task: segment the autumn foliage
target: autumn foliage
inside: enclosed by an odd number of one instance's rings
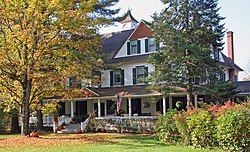
[[[219,147],[225,150],[230,151],[250,151],[250,101],[244,103],[238,104],[234,103],[230,101],[226,101],[224,105],[211,105],[210,107],[202,109],[190,109],[186,111],[182,111],[176,112],[173,116],[173,112],[169,112],[158,121],[158,128],[161,128],[162,125],[166,129],[158,129],[157,132],[160,140],[167,142],[174,142],[201,148],[202,147]],[[172,123],[168,125],[167,121]]]

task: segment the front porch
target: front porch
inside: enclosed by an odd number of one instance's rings
[[[85,121],[88,117],[88,113],[95,113],[95,130],[104,130],[108,131],[116,130],[116,132],[134,132],[135,128],[143,128],[143,124],[151,130],[154,125],[157,117],[161,115],[165,115],[168,110],[177,108],[179,110],[186,109],[187,105],[187,92],[172,93],[167,95],[163,95],[156,91],[148,91],[145,86],[125,86],[127,87],[104,88],[99,88],[95,90],[87,89],[82,91],[91,96],[81,98],[67,99],[59,99],[58,102],[60,106],[58,113],[61,118],[67,118],[71,123],[81,123]],[[198,107],[198,100],[204,100],[203,96],[199,96],[195,94],[193,103],[194,107]],[[145,129],[140,129],[136,132],[145,132]],[[65,122],[61,121],[59,125]],[[179,106],[177,107],[177,102]]]
[[[176,105],[177,102],[181,102],[181,106],[180,109],[185,109],[187,105],[187,100],[186,93],[178,93],[166,96],[162,95],[147,95],[121,96],[121,105],[118,114],[117,109],[117,96],[101,97],[97,97],[85,99],[75,99],[70,101],[66,100],[59,101],[60,107],[59,114],[60,116],[64,115],[75,119],[79,119],[81,121],[87,118],[88,113],[95,111],[95,117],[99,119],[100,118],[107,118],[105,119],[114,118],[135,118],[147,116],[148,117],[153,116],[153,117],[166,114],[167,110],[177,108]],[[198,106],[198,101],[202,96],[195,95],[193,106],[196,107]]]

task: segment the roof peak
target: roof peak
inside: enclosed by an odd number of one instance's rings
[[[123,16],[123,18],[122,16],[119,20],[120,23],[132,22],[134,22],[138,23],[138,21],[132,16],[130,8]]]

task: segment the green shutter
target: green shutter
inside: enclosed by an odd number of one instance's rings
[[[72,77],[68,77],[68,83],[67,81],[68,85],[67,83],[68,88],[72,88],[73,84],[73,78]]]
[[[127,55],[128,55],[132,54],[130,52],[130,42],[127,42]]]
[[[156,46],[156,51],[159,51],[160,47],[160,45],[157,41]]]
[[[145,52],[149,52],[148,47],[148,39],[145,39]]]
[[[141,53],[141,49],[140,40],[137,40],[137,54],[140,54]]]
[[[133,68],[132,72],[133,74],[133,84],[136,84],[136,80],[137,82],[136,77],[136,68]]]
[[[124,85],[124,70],[121,70],[121,77],[122,75],[121,81],[121,85]]]
[[[110,86],[113,86],[113,71],[110,71]]]
[[[144,73],[146,79],[148,76],[148,67],[145,67],[144,70],[145,70]]]

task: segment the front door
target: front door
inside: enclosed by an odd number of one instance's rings
[[[87,101],[76,101],[76,114],[78,119],[81,119],[78,121],[82,121],[86,119],[87,117]]]
[[[76,109],[77,115],[84,116],[82,115],[87,115],[87,101],[76,101]]]

